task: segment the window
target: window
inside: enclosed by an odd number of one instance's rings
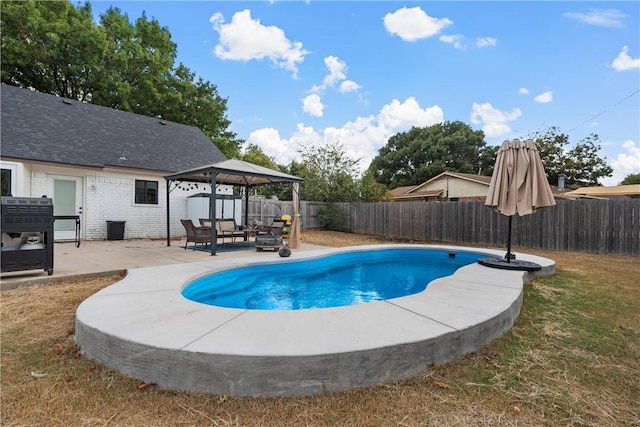
[[[11,169],[6,169],[2,168],[0,171],[1,196],[8,196],[12,195],[12,173]]]
[[[135,204],[158,204],[158,181],[153,181],[135,180]]]

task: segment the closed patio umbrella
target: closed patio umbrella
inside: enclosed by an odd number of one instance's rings
[[[504,259],[494,258],[486,258],[479,261],[482,265],[498,268],[533,271],[541,269],[538,264],[522,261],[516,261],[511,252],[511,238],[512,218],[516,213],[520,216],[532,214],[538,209],[555,205],[555,201],[545,173],[539,153],[533,140],[529,139],[523,142],[518,139],[503,142],[498,152],[495,165],[486,200],[485,205],[509,217],[507,244],[507,252]]]

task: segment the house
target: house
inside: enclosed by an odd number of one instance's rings
[[[107,235],[107,221],[125,221],[125,238],[158,238],[166,236],[167,193],[171,198],[171,221],[172,236],[185,235],[179,219],[187,216],[187,197],[192,194],[210,191],[206,186],[176,186],[167,192],[165,175],[227,159],[202,131],[195,127],[121,111],[2,84],[0,88],[1,106],[1,126],[0,165],[2,177],[2,195],[30,197],[52,197],[54,205],[54,215],[79,215],[81,219],[81,238],[88,240],[106,239]],[[75,235],[75,222],[56,220],[54,224],[55,240],[72,239]]]
[[[390,192],[394,201],[414,201],[418,200],[429,201],[451,201],[474,200],[485,200],[491,180],[491,176],[486,176],[446,171],[421,184],[413,186],[398,187]]]
[[[629,184],[631,185],[608,186],[601,186],[583,187],[570,191],[562,193],[567,198],[571,199],[588,198],[599,198],[604,199],[617,198],[636,197],[640,196],[640,184]]]

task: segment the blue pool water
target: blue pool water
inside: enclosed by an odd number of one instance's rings
[[[212,274],[192,282],[182,291],[182,295],[191,300],[205,304],[239,309],[286,310],[337,307],[395,298],[422,292],[429,283],[435,279],[453,274],[458,268],[475,262],[484,255],[465,252],[452,252],[427,249],[415,249],[397,248],[347,252],[308,260],[247,266]]]

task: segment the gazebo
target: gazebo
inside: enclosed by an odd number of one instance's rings
[[[292,183],[292,196],[294,213],[289,238],[289,246],[294,249],[299,247],[300,241],[299,188],[304,179],[237,159],[230,159],[224,161],[188,170],[165,176],[167,196],[166,214],[167,220],[167,246],[170,246],[170,188],[172,182],[208,183],[211,187],[210,206],[216,207],[216,193],[215,189],[217,184],[224,184],[245,187],[245,194],[244,224],[248,224],[249,189],[256,186],[272,184]],[[215,255],[217,247],[217,237],[215,227],[211,229],[211,255]],[[210,218],[215,225],[214,207],[210,211]]]

